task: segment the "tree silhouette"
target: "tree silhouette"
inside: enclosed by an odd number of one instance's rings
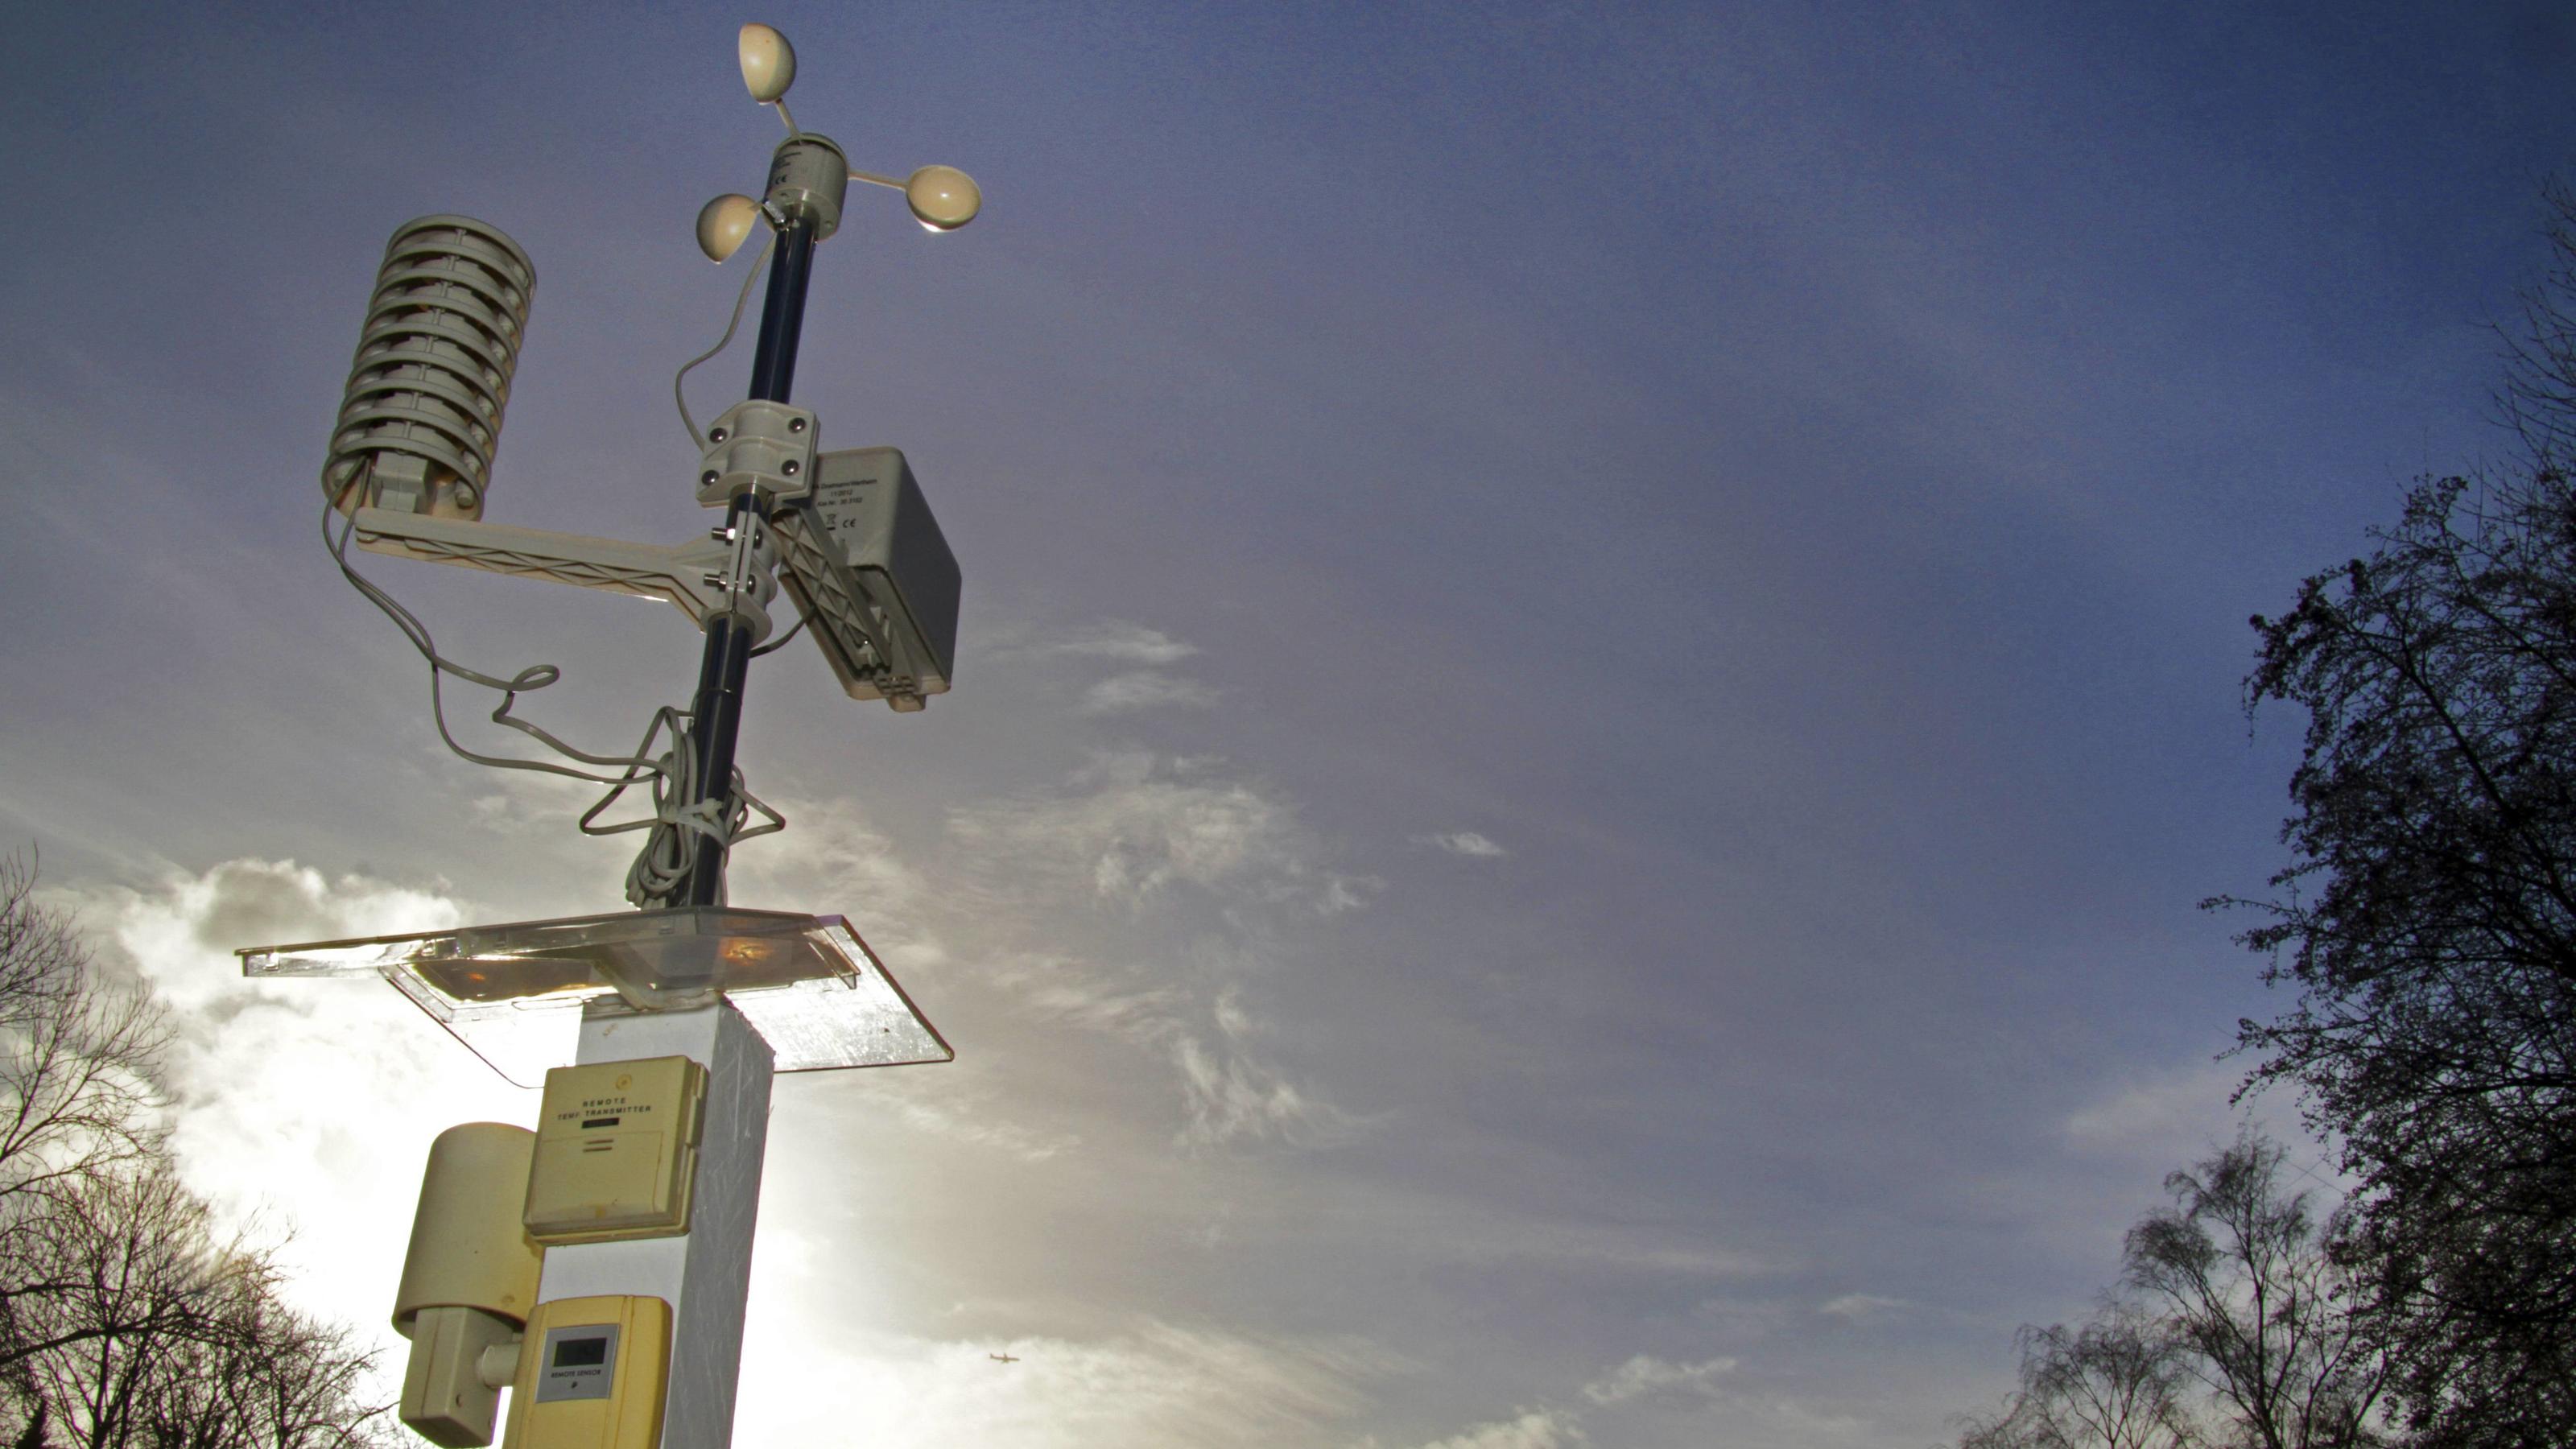
[[[118,986],[102,978],[68,920],[34,900],[34,871],[15,857],[0,861],[0,1424],[16,1449],[344,1449],[391,1444],[382,1410],[364,1407],[355,1396],[369,1360],[345,1335],[283,1306],[280,1275],[269,1253],[218,1237],[204,1203],[179,1182],[164,1146],[155,1081],[166,1033],[159,1007],[140,985]]]

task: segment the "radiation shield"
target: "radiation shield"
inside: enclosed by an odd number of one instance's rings
[[[547,1069],[574,1063],[582,1018],[692,1009],[727,999],[772,1048],[777,1072],[948,1062],[955,1054],[844,918],[728,908],[685,907],[452,929],[408,935],[249,948],[237,951],[248,979],[380,976],[512,1083],[540,1087]]]

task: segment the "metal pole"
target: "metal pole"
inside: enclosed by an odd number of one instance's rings
[[[725,797],[733,770],[745,682],[754,641],[749,631],[728,616],[712,620],[707,630],[698,685],[691,711],[697,746],[695,786],[684,806]],[[792,221],[775,248],[756,348],[750,397],[760,401],[789,402],[816,237],[813,219],[801,215]],[[722,898],[726,860],[723,846],[712,837],[699,837],[685,898],[690,906],[711,906]],[[729,529],[767,523],[768,515],[757,495],[747,491],[730,500],[725,522]]]

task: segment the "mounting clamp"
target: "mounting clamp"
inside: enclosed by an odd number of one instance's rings
[[[711,540],[727,548],[723,569],[708,571],[701,580],[715,598],[701,624],[705,628],[717,617],[731,617],[748,631],[753,645],[764,641],[772,628],[767,606],[777,595],[779,553],[774,528],[754,514],[745,514],[711,531]]]
[[[698,479],[697,499],[708,507],[723,507],[745,492],[757,493],[768,506],[803,498],[811,492],[819,440],[819,421],[812,412],[783,403],[749,399],[730,408],[710,425]]]

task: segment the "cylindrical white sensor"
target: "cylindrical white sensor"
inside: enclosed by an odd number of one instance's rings
[[[321,481],[326,494],[344,511],[364,504],[451,517],[479,517],[529,311],[534,282],[533,264],[511,238],[484,223],[458,216],[430,216],[411,221],[393,233],[379,272]]]
[[[839,225],[849,177],[849,162],[841,149],[827,138],[811,133],[801,133],[782,144],[774,154],[765,199],[771,209],[786,219],[811,218],[817,241],[830,237]]]
[[[509,1381],[508,1356],[518,1330],[536,1310],[542,1251],[526,1236],[518,1210],[529,1177],[534,1134],[523,1128],[491,1122],[452,1126],[433,1141],[395,1304],[394,1325],[410,1341],[397,1417],[433,1444],[458,1449],[491,1444],[500,1387]],[[486,1373],[485,1359],[502,1358],[502,1372]]]

